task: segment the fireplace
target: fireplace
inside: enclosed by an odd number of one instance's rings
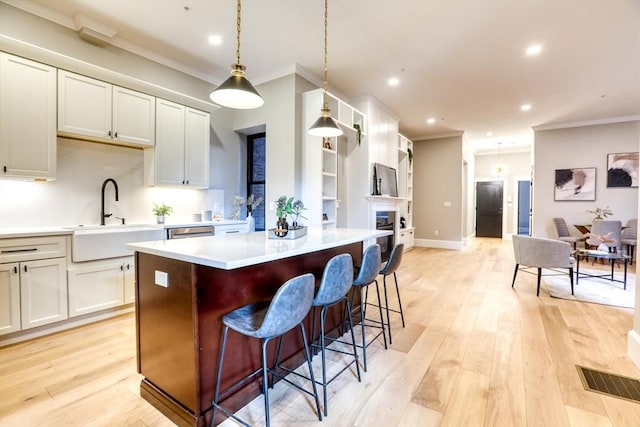
[[[376,229],[381,230],[389,230],[393,233],[391,235],[377,238],[376,241],[381,247],[382,262],[388,260],[395,243],[395,223],[396,211],[376,211]]]

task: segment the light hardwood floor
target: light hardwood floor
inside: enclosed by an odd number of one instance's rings
[[[379,343],[369,348],[368,373],[363,373],[361,384],[347,372],[330,385],[329,416],[319,424],[308,397],[281,382],[271,392],[273,426],[566,426],[640,426],[640,404],[584,391],[575,369],[576,364],[638,378],[640,372],[626,356],[627,332],[632,328],[632,310],[549,298],[543,287],[540,298],[535,297],[535,276],[521,274],[513,291],[510,286],[514,266],[510,241],[478,239],[462,251],[416,248],[406,253],[398,276],[408,325],[400,329],[397,315],[393,322],[394,344],[386,352]],[[141,377],[136,373],[134,316],[125,316],[0,349],[0,426],[169,426],[173,424],[139,396],[138,388]],[[261,396],[241,411],[244,416],[260,425],[263,417]]]

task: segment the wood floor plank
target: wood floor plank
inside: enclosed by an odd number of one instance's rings
[[[539,298],[535,294],[535,276],[521,274],[512,290],[513,258],[511,242],[498,239],[476,239],[459,251],[417,247],[405,253],[398,275],[407,326],[403,329],[396,314],[393,319],[394,343],[388,351],[378,342],[368,349],[369,372],[363,374],[360,384],[351,372],[343,374],[329,386],[329,417],[319,423],[309,397],[289,386],[277,385],[271,394],[273,426],[438,426],[442,425],[469,426],[638,427],[640,404],[585,391],[573,375],[574,363],[640,379],[640,371],[626,356],[626,335],[632,327],[633,310],[549,298],[544,287]],[[164,427],[174,424],[138,395],[141,377],[135,370],[135,316],[131,313],[34,340],[0,348],[0,427],[117,426]],[[261,395],[239,412],[257,425],[263,424],[264,415]],[[339,367],[340,360],[331,360],[329,370]],[[319,369],[318,358],[314,358],[314,370]],[[224,426],[237,425],[228,420]]]

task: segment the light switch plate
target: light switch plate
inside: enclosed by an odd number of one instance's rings
[[[156,269],[155,274],[155,284],[164,287],[168,287],[168,274],[167,272],[157,271]]]

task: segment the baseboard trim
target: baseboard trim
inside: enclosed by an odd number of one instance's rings
[[[627,353],[630,359],[631,359],[638,369],[640,369],[640,334],[634,330],[630,330],[628,334],[628,349]]]
[[[463,249],[463,241],[445,241],[441,240],[421,239],[415,239],[415,246],[424,247],[446,249],[459,250]]]

